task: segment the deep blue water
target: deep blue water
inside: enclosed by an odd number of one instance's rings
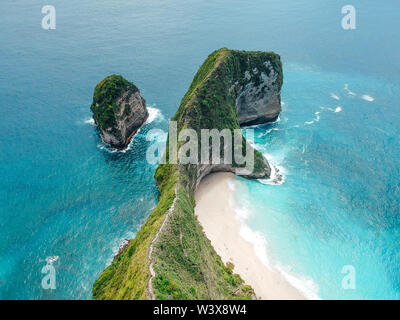
[[[0,178],[0,299],[49,299],[91,298],[91,284],[110,262],[124,238],[132,238],[156,203],[157,192],[153,178],[155,167],[145,162],[146,132],[152,128],[167,128],[167,119],[172,116],[198,68],[209,53],[221,47],[251,50],[273,50],[281,54],[285,75],[282,98],[285,103],[280,123],[257,128],[256,143],[283,170],[286,180],[280,187],[237,179],[238,187],[248,191],[240,195],[252,213],[248,225],[265,238],[269,257],[273,263],[291,269],[291,273],[313,280],[321,298],[399,298],[400,282],[398,198],[399,194],[399,119],[400,43],[397,33],[400,26],[397,1],[352,1],[357,10],[357,30],[343,31],[340,23],[342,2],[338,1],[201,1],[197,0],[131,1],[103,1],[17,1],[3,0],[0,4]],[[111,153],[102,145],[95,127],[88,123],[93,90],[98,81],[113,73],[121,74],[139,87],[148,104],[161,111],[158,116],[141,130],[126,153]],[[42,270],[47,256],[56,256],[57,288],[53,291],[41,289]],[[57,11],[57,30],[41,30],[41,7],[47,4],[54,5]],[[340,287],[342,265],[353,265],[357,272],[357,289],[344,291]],[[318,116],[314,112],[321,112],[318,123],[305,124]],[[373,96],[374,101],[362,100],[361,95]],[[259,137],[273,127],[280,130]],[[352,96],[344,89],[345,83],[356,96]],[[341,112],[329,111],[341,106]]]

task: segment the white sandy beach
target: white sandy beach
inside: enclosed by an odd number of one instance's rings
[[[240,222],[235,218],[236,214],[230,203],[230,199],[232,196],[232,191],[229,187],[229,180],[233,179],[233,174],[229,173],[215,173],[204,178],[196,192],[196,205],[195,212],[200,223],[203,227],[205,233],[210,240],[217,253],[220,255],[224,263],[231,262],[234,264],[234,272],[239,274],[243,278],[245,282],[253,287],[258,298],[266,300],[275,299],[304,299],[300,292],[289,283],[286,280],[281,274],[266,267],[257,256],[254,250],[253,245],[240,236]]]

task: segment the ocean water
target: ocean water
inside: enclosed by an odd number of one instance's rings
[[[0,111],[0,299],[90,299],[92,283],[110,262],[125,238],[132,238],[157,202],[157,192],[153,177],[155,166],[146,162],[145,153],[152,141],[146,141],[146,133],[153,128],[167,129],[168,119],[174,114],[196,71],[209,53],[221,47],[251,50],[273,50],[281,55],[284,66],[283,111],[278,123],[256,127],[256,144],[285,177],[284,183],[277,186],[237,179],[235,183],[238,208],[244,213],[243,235],[254,240],[258,252],[271,267],[277,268],[313,298],[399,298],[400,283],[399,230],[399,128],[400,41],[396,33],[400,26],[397,1],[352,1],[357,10],[357,30],[346,31],[341,28],[341,7],[345,4],[338,1],[219,0],[211,2],[197,0],[129,1],[116,0],[62,1],[17,1],[3,0],[0,4]],[[138,86],[151,109],[152,119],[139,132],[126,152],[114,152],[102,144],[95,126],[91,124],[90,106],[94,87],[101,79],[112,73],[121,74]],[[55,257],[56,290],[44,290],[41,285],[46,257]],[[55,6],[57,13],[57,30],[41,30],[41,7],[48,4]],[[343,265],[352,265],[356,272],[356,290],[344,290],[341,285]]]
[[[270,180],[255,184],[239,178],[235,182],[236,205],[239,217],[243,222],[242,235],[253,243],[258,254],[269,267],[281,271],[288,280],[310,298],[335,299],[400,299],[400,275],[399,271],[400,253],[400,222],[398,204],[400,193],[398,160],[400,156],[398,126],[400,115],[393,112],[396,107],[388,96],[400,94],[400,87],[389,82],[363,76],[324,71],[320,69],[288,64],[286,68],[285,88],[282,95],[283,109],[279,122],[255,127],[255,145],[279,171],[275,174],[284,176],[283,183],[277,184]],[[341,271],[347,265],[355,268],[355,289],[345,289],[341,284],[348,271]]]

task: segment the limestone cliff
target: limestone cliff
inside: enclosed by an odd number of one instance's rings
[[[158,204],[126,250],[121,253],[101,275],[93,286],[93,296],[97,299],[248,299],[255,297],[252,288],[244,284],[240,276],[233,273],[231,265],[224,265],[204,233],[194,214],[194,193],[202,178],[210,172],[223,171],[235,172],[241,166],[234,162],[230,164],[177,164],[169,162],[171,155],[167,152],[167,163],[159,165],[154,175],[160,192]],[[280,108],[280,99],[279,94],[283,79],[282,68],[279,55],[271,52],[250,52],[221,49],[211,54],[199,69],[172,120],[177,122],[178,133],[184,129],[194,129],[199,137],[201,129],[228,129],[231,133],[242,125],[266,122],[277,118]],[[254,153],[254,170],[244,176],[251,179],[269,177],[271,170],[265,158],[255,148],[249,148],[250,152]],[[172,139],[170,131],[167,146],[167,150]],[[242,148],[249,145],[244,139]],[[224,154],[225,150],[221,145],[220,154]],[[183,146],[179,143],[178,150]]]
[[[275,121],[278,117],[281,110],[281,103],[280,94],[282,83],[281,74],[281,67],[280,63],[271,63],[271,60],[266,59],[260,71],[256,66],[251,71],[247,70],[244,72],[244,76],[247,81],[246,85],[238,82],[234,85],[233,89],[238,91],[236,102],[236,107],[238,114],[238,118],[240,125],[252,125]]]
[[[112,75],[101,81],[95,88],[93,102],[91,108],[95,122],[98,126],[100,134],[104,142],[115,148],[120,149],[126,148],[133,136],[146,120],[148,117],[148,112],[146,108],[145,101],[141,96],[138,88],[132,83],[126,80],[122,76],[116,75]]]
[[[173,119],[178,121],[178,130],[182,128],[194,128],[200,137],[200,129],[237,129],[243,126],[265,123],[276,120],[281,110],[280,93],[283,81],[282,66],[279,55],[271,52],[250,52],[224,49],[220,49],[209,56],[196,75],[177,112]],[[191,186],[195,189],[203,177],[212,172],[223,171],[229,171],[236,173],[237,166],[233,163],[232,165],[221,164],[199,165],[188,165],[186,169],[196,171],[190,175]],[[254,171],[244,176],[252,179],[269,177],[271,170],[267,160],[256,150],[250,148],[255,155],[254,164]]]

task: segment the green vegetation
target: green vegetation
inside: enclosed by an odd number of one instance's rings
[[[263,72],[269,75],[270,70],[264,63],[269,61],[278,74],[277,81],[280,87],[283,81],[282,68],[279,55],[272,52],[257,52],[235,51],[224,48],[212,53],[206,60],[197,72],[189,89],[182,100],[180,106],[173,119],[177,121],[182,126],[186,125],[195,129],[213,128],[222,129],[226,128],[235,129],[240,128],[238,121],[235,107],[236,99],[241,88],[250,82],[259,82],[260,73]],[[249,73],[250,79],[244,78],[244,71],[256,69],[259,71],[257,74]]]
[[[233,265],[229,263],[225,266],[205,235],[194,214],[194,187],[198,178],[196,165],[173,165],[168,163],[157,167],[155,178],[160,192],[158,204],[126,250],[121,253],[101,275],[93,286],[93,298],[98,299],[146,299],[149,295],[148,281],[150,278],[148,252],[150,244],[160,228],[175,199],[175,204],[153,249],[152,258],[156,275],[152,282],[154,293],[157,299],[250,299],[254,297],[254,290],[249,286],[244,284],[239,275],[233,273]],[[223,48],[211,54],[197,72],[173,119],[178,122],[178,131],[184,128],[192,128],[199,132],[204,128],[216,128],[220,130],[226,128],[233,130],[240,128],[237,118],[235,103],[240,87],[251,81],[258,81],[253,74],[250,79],[243,78],[244,72],[256,68],[260,71],[269,72],[264,61],[269,61],[279,73],[276,81],[282,82],[280,57],[274,53],[233,51]],[[260,172],[266,169],[262,154],[255,152],[255,170]],[[101,100],[109,103],[112,99],[106,99],[103,94]],[[100,85],[99,94],[104,91]]]
[[[282,67],[279,55],[272,52],[257,52],[235,51],[224,48],[212,53],[201,66],[187,92],[181,102],[180,106],[173,119],[178,122],[178,131],[184,128],[194,128],[200,137],[200,129],[211,129],[215,128],[221,130],[226,128],[232,130],[240,128],[237,116],[236,105],[236,100],[241,88],[250,82],[258,82],[260,78],[260,73],[263,72],[269,75],[270,71],[264,62],[269,61],[278,75],[276,80],[281,87],[283,80]],[[254,164],[255,172],[260,172],[266,167],[261,153],[255,150],[255,155]],[[249,72],[250,79],[247,79],[243,76],[246,70],[252,70],[257,69],[257,74]],[[243,151],[246,145],[244,141]]]
[[[171,206],[175,197],[174,187],[177,181],[177,166],[169,165],[159,166],[156,172],[155,177],[160,191],[160,195],[158,204],[135,237],[119,257],[114,260],[110,266],[105,269],[93,286],[93,297],[96,299],[147,299],[147,284],[149,277],[149,271],[148,250],[150,243],[155,236],[165,218],[165,214]]]
[[[121,93],[126,90],[131,89],[132,92],[136,92],[138,89],[134,84],[128,81],[119,75],[111,75],[106,78],[99,83],[96,87],[94,91],[93,104],[92,102],[91,109],[93,113],[93,117],[96,122],[100,127],[104,129],[112,127],[116,124],[115,117],[115,111],[117,111],[118,106],[115,104],[116,100],[120,97]]]
[[[220,258],[215,252],[210,242],[204,234],[194,215],[194,198],[188,194],[182,185],[179,190],[174,212],[170,219],[154,249],[155,262],[154,269],[157,275],[153,283],[157,299],[251,299],[251,292],[242,290],[243,280],[228,267],[223,264]]]

